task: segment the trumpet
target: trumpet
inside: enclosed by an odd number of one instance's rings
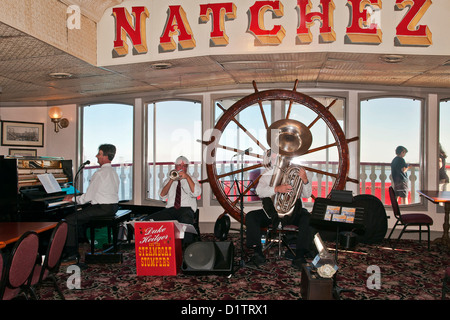
[[[180,176],[179,174],[182,170],[177,171],[177,170],[174,169],[169,172],[169,178],[176,181],[176,180],[180,180]]]

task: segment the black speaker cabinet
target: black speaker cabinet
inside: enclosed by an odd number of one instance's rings
[[[204,242],[202,241],[191,244],[184,250],[182,268],[183,273],[191,274],[196,273],[208,273],[229,274],[233,272],[234,247],[231,242]]]

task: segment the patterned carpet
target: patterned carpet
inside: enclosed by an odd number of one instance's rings
[[[75,284],[73,274],[67,266],[62,266],[59,276],[59,284],[67,300],[153,300],[214,301],[273,300],[294,301],[305,299],[301,294],[301,271],[292,267],[290,260],[278,259],[276,249],[268,254],[268,262],[258,269],[243,267],[237,267],[231,276],[216,274],[185,274],[181,272],[176,276],[137,276],[134,247],[125,244],[122,248],[123,256],[123,264],[91,264],[80,271],[80,289],[69,289],[70,284]],[[341,292],[340,300],[440,300],[443,274],[446,266],[450,265],[450,250],[434,245],[429,252],[424,241],[421,245],[417,241],[401,240],[394,252],[387,243],[376,245],[358,244],[353,252],[339,250],[338,261],[337,285],[352,292]],[[239,234],[232,234],[228,240],[234,243],[236,252],[234,258],[235,266],[241,266]],[[59,300],[58,294],[46,286],[40,289],[41,300]],[[370,270],[379,268],[379,283],[372,281],[373,275]],[[202,236],[202,241],[214,241],[213,236],[208,234]],[[331,249],[335,243],[327,243]]]

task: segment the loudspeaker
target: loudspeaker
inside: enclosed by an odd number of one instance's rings
[[[181,269],[184,273],[218,273],[229,274],[233,272],[234,247],[231,242],[200,242],[196,242],[190,245],[184,250],[183,261]]]

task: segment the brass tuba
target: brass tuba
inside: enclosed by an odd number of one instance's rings
[[[301,194],[303,184],[299,174],[301,166],[291,163],[293,159],[307,152],[312,143],[312,136],[310,130],[302,123],[295,120],[288,119],[285,119],[274,122],[267,130],[267,141],[271,149],[269,153],[274,152],[278,155],[273,162],[265,160],[266,166],[271,166],[274,168],[270,184],[270,186],[276,186],[289,183],[292,187],[292,191],[288,193],[278,193],[272,198],[275,209],[280,217],[291,214],[298,198]]]

